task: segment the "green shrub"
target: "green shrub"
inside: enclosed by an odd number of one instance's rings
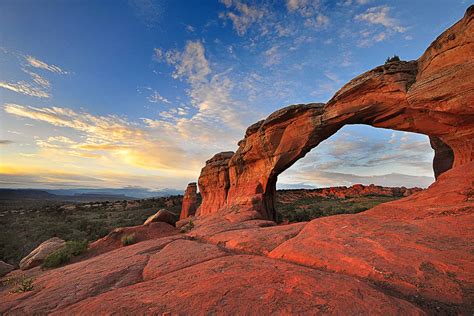
[[[392,57],[388,57],[385,62],[385,64],[396,61],[400,61],[400,57],[397,55],[393,55]]]
[[[185,233],[188,232],[194,228],[194,224],[191,218],[188,223],[189,224],[187,224],[181,228],[181,233]]]
[[[122,236],[121,241],[122,245],[125,246],[130,245],[136,243],[136,238],[134,233],[130,234]]]
[[[10,291],[10,293],[22,293],[30,291],[32,291],[34,287],[33,286],[33,278],[27,278],[23,275],[19,280],[15,280],[15,281],[11,283],[17,286],[14,290]]]
[[[59,249],[47,256],[43,262],[42,266],[46,268],[53,268],[58,267],[67,263],[73,258],[71,257],[78,256],[86,251],[88,245],[87,241],[68,241],[63,247]]]

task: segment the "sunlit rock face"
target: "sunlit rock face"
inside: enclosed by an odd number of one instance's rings
[[[230,153],[216,163],[216,156],[208,162],[201,173],[199,184],[206,191],[199,214],[204,215],[221,211],[246,213],[245,218],[251,217],[275,220],[274,200],[277,177],[299,159],[346,124],[365,124],[377,127],[424,134],[429,136],[435,153],[434,168],[435,177],[448,170],[468,163],[474,159],[474,90],[472,86],[474,79],[474,29],[472,21],[473,9],[468,9],[464,18],[437,38],[418,60],[391,62],[373,69],[355,78],[341,88],[327,104],[302,104],[289,106],[275,112],[265,119],[249,127],[237,151],[226,163]]]
[[[213,210],[219,209],[226,204],[227,197],[227,193],[229,186],[229,179],[228,164],[229,160],[234,154],[234,152],[222,152],[213,156],[210,160],[206,161],[206,166],[202,169],[198,184],[199,184],[199,188],[202,198],[202,203],[197,212],[196,215],[205,215],[213,212]]]

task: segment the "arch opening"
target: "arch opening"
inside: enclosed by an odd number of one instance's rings
[[[287,168],[275,169],[268,181],[265,199],[265,205],[273,220],[279,222],[286,221],[290,222],[310,220],[319,217],[347,213],[357,213],[373,207],[379,204],[402,198],[429,186],[435,179],[435,174],[451,168],[453,155],[449,153],[450,148],[438,139],[421,134],[374,127],[367,125],[354,124],[345,126],[294,161]],[[432,150],[443,146],[446,152]],[[436,158],[442,162],[436,164]],[[433,141],[439,142],[434,146]]]

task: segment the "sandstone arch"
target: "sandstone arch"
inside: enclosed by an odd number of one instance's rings
[[[434,170],[436,177],[450,168],[455,168],[474,160],[474,69],[474,29],[473,25],[474,7],[470,7],[463,19],[439,36],[418,60],[406,62],[392,62],[375,68],[355,78],[341,88],[327,104],[316,103],[293,105],[277,111],[264,120],[258,122],[249,127],[235,154],[231,152],[220,153],[207,162],[200,175],[199,184],[204,199],[197,215],[204,215],[217,212],[239,214],[238,219],[252,218],[275,219],[274,200],[275,187],[278,175],[346,124],[361,124],[428,135],[435,153]]]

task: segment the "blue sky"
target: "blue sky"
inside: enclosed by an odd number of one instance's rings
[[[151,188],[183,188],[188,182],[197,180],[204,161],[220,150],[235,150],[248,125],[289,104],[327,101],[342,85],[355,76],[383,63],[388,56],[396,54],[405,60],[416,59],[441,32],[461,18],[470,3],[460,0],[414,1],[342,0],[328,1],[318,0],[258,1],[229,0],[217,1],[22,1],[0,0],[0,132],[1,168],[0,187],[121,187],[130,185]],[[279,187],[346,185],[354,183],[374,183],[386,185],[426,186],[433,180],[431,168],[432,153],[426,136],[358,126],[347,126],[280,176]]]

